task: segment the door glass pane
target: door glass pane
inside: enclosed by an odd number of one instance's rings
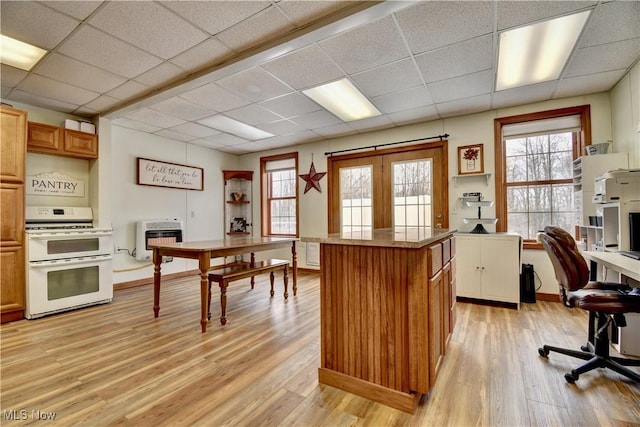
[[[371,230],[373,222],[372,213],[372,165],[359,167],[343,168],[340,169],[340,185],[341,217],[341,231],[344,232]]]
[[[394,227],[403,226],[415,227],[420,226],[432,226],[432,159],[422,159],[392,163],[392,171],[394,215],[393,222]]]
[[[94,238],[80,239],[58,240],[47,240],[47,254],[59,254],[79,252],[95,251],[99,249],[99,237],[92,237]]]

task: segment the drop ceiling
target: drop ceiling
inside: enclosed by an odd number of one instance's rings
[[[0,1],[1,33],[51,51],[29,72],[1,65],[2,102],[18,102],[91,119],[101,116],[111,119],[112,124],[236,154],[262,151],[330,138],[534,102],[609,91],[640,58],[640,1],[455,1],[385,2],[291,1],[4,1]],[[494,91],[499,31],[587,9],[593,10],[574,52],[558,80],[502,91]],[[302,94],[303,89],[347,77],[383,114],[373,118],[345,123]],[[275,136],[252,141],[206,126],[207,118],[221,114],[263,130]]]

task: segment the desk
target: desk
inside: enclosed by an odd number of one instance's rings
[[[590,270],[592,271],[590,280],[613,281],[618,281],[622,283],[628,283],[624,276],[640,283],[640,261],[612,252],[586,251],[581,253],[586,260],[591,262]],[[629,355],[640,356],[640,313],[625,313],[627,323],[626,327],[611,331],[611,340],[612,344],[620,353]],[[622,277],[611,278],[603,277],[601,268],[603,267],[616,272]],[[637,284],[629,283],[633,287],[638,286]],[[594,271],[594,262],[597,266]]]
[[[640,261],[626,256],[611,252],[590,251],[586,251],[581,253],[587,261],[591,261],[615,271],[625,276],[640,282]]]
[[[208,271],[211,267],[210,258],[223,257],[250,253],[253,260],[255,252],[282,248],[290,246],[292,255],[292,272],[293,288],[297,289],[297,260],[295,243],[299,238],[277,237],[236,237],[232,239],[171,243],[156,245],[150,245],[153,251],[154,275],[154,317],[158,317],[160,308],[159,304],[161,276],[161,265],[163,256],[168,256],[180,258],[199,259],[201,302],[201,331],[206,333],[208,308]]]

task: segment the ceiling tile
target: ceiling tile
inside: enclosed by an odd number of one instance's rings
[[[583,48],[577,50],[567,66],[565,71],[563,77],[572,77],[616,70],[624,70],[637,59],[640,52],[640,38],[637,38],[598,46]],[[592,58],[599,58],[594,62]]]
[[[459,99],[452,101],[440,103],[436,105],[438,111],[441,118],[460,116],[460,111],[464,111],[463,115],[476,113],[489,110],[491,107],[491,97],[488,93],[483,95],[475,96],[463,99]]]
[[[596,8],[587,24],[587,29],[584,34],[579,43],[579,47],[584,47],[600,45],[618,41],[640,37],[640,1],[616,1],[601,4]]]
[[[204,138],[210,136],[216,135],[221,133],[219,131],[206,126],[191,122],[188,122],[171,128],[171,130],[195,137],[200,138]]]
[[[308,97],[296,92],[262,102],[259,105],[280,115],[286,118],[321,110],[322,108]]]
[[[225,133],[221,133],[207,137],[200,139],[207,141],[212,142],[216,144],[221,144],[218,146],[228,146],[237,145],[248,142],[248,141],[244,139],[237,136]]]
[[[118,118],[111,121],[112,124],[118,126],[136,130],[149,133],[153,133],[162,129],[159,127],[127,118],[121,117],[123,118]]]
[[[312,45],[288,54],[266,63],[262,67],[276,77],[296,89],[304,89],[332,81],[344,76],[345,74],[317,45]]]
[[[251,104],[237,109],[226,112],[225,115],[239,121],[253,126],[282,119],[282,117],[255,104]]]
[[[477,95],[486,94],[491,92],[493,87],[493,75],[492,71],[484,71],[480,72],[434,83],[428,84],[428,88],[433,98],[434,102],[439,104],[445,102],[460,99],[473,97]]]
[[[232,27],[228,28],[216,35],[225,45],[236,51],[240,51],[278,37],[296,29],[276,7],[270,7],[238,23]]]
[[[307,1],[285,0],[280,0],[277,5],[296,26],[300,27],[316,20],[345,8],[351,6],[352,2],[346,1]]]
[[[607,91],[622,78],[626,70],[615,70],[606,72],[564,79],[559,82],[554,93],[554,97],[567,97],[581,95],[585,93],[594,93]]]
[[[208,1],[162,1],[161,3],[189,21],[194,23],[197,27],[201,28],[210,34],[215,35],[229,27],[248,18],[261,10],[271,6],[271,1],[220,1],[213,4]]]
[[[407,110],[389,114],[389,118],[395,123],[399,125],[405,125],[413,123],[435,120],[439,118],[435,105],[430,105],[428,106],[415,108]]]
[[[346,123],[340,123],[332,125],[315,129],[314,128],[314,133],[326,137],[332,137],[343,136],[358,133]]]
[[[27,76],[27,72],[4,64],[0,64],[0,77],[3,87],[12,87],[16,86],[19,82]]]
[[[44,4],[49,7],[80,20],[84,20],[100,6],[105,2],[98,0],[89,0],[79,1],[75,0],[71,1],[55,0],[57,1],[45,1]]]
[[[369,131],[382,129],[392,127],[393,123],[388,117],[384,115],[380,115],[375,117],[349,122],[349,127],[355,130],[360,131]]]
[[[530,23],[568,14],[588,7],[594,5],[597,1],[564,1],[557,0],[553,1],[496,1],[497,15],[497,27],[498,31]]]
[[[105,93],[124,83],[128,79],[108,72],[96,67],[81,62],[74,59],[55,52],[52,52],[43,59],[37,66],[34,72],[42,76],[61,81],[76,86],[101,93]]]
[[[0,4],[0,26],[3,34],[48,50],[53,49],[79,25],[79,21],[49,8],[42,4],[32,1],[8,1],[2,0]]]
[[[433,104],[433,101],[423,84],[415,87],[392,93],[382,95],[372,98],[372,102],[377,106],[379,110],[385,113],[391,113],[425,106]]]
[[[186,142],[193,140],[195,137],[176,131],[172,129],[163,129],[155,132],[156,135],[179,141]]]
[[[88,20],[90,24],[143,50],[165,59],[170,58],[195,45],[206,39],[208,35],[159,4],[151,1],[110,1]]]
[[[59,100],[70,104],[81,105],[86,103],[98,97],[99,93],[91,91],[33,74],[30,74],[18,85],[18,89],[35,93],[45,97]]]
[[[558,81],[551,81],[542,83],[525,86],[517,88],[504,90],[495,92],[493,96],[493,108],[501,108],[513,105],[520,105],[529,103],[538,102],[550,99]]]
[[[492,2],[486,1],[429,1],[427,2],[417,2],[415,6],[400,11],[396,13],[399,24],[412,52],[419,53],[431,50],[462,41],[491,33],[493,28],[493,9]]]
[[[145,123],[160,127],[161,128],[169,128],[185,123],[185,121],[175,117],[154,110],[149,108],[144,108],[128,115],[129,118]]]
[[[318,111],[306,114],[291,118],[290,120],[299,125],[305,128],[310,129],[316,129],[332,125],[341,123],[341,120],[336,117],[330,113],[324,110]]]
[[[428,83],[443,80],[492,68],[494,55],[493,54],[493,39],[491,35],[486,35],[461,42],[442,48],[430,51],[416,56],[415,59],[424,79]]]
[[[409,53],[391,16],[389,16],[340,34],[320,42],[320,47],[344,70],[349,74],[366,70],[407,57]]]
[[[83,26],[59,47],[59,52],[102,69],[130,78],[134,77],[160,64],[162,60],[94,28],[89,26]]]
[[[136,82],[132,80],[130,80],[125,82],[125,83],[110,91],[107,94],[118,99],[124,100],[128,99],[132,97],[139,96],[150,90],[150,88],[140,83]]]
[[[211,115],[213,113],[208,109],[177,96],[149,106],[154,110],[189,121],[197,120]]]
[[[169,62],[165,62],[153,68],[148,71],[143,73],[135,78],[136,81],[150,87],[157,87],[176,80],[181,77],[186,76],[187,72],[183,69]]]
[[[275,135],[283,135],[295,133],[304,131],[304,129],[296,124],[288,120],[280,120],[272,122],[255,126],[258,128],[265,131]]]
[[[39,93],[35,95],[31,92],[14,89],[11,93],[11,100],[31,105],[37,105],[43,108],[66,113],[72,113],[77,107],[77,105],[46,97]]]
[[[221,86],[256,102],[261,101],[283,95],[292,92],[291,88],[282,83],[260,68],[254,67],[216,81]]]
[[[407,88],[416,86],[423,83],[423,82],[412,59],[408,58],[360,73],[352,75],[351,78],[357,87],[367,96],[372,97],[386,93],[399,91]]]
[[[214,38],[210,38],[174,57],[170,59],[170,62],[186,70],[198,70],[221,62],[233,54],[231,50],[218,40]]]
[[[102,95],[83,105],[83,109],[84,108],[90,109],[98,112],[111,110],[123,102],[116,98],[114,98],[108,95]]]
[[[180,95],[180,96],[195,103],[212,109],[217,112],[222,112],[250,104],[250,101],[214,83],[210,83]]]

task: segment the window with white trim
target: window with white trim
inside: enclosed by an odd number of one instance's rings
[[[261,158],[262,216],[262,236],[298,236],[297,172],[297,153],[288,153],[290,154],[278,155]]]

